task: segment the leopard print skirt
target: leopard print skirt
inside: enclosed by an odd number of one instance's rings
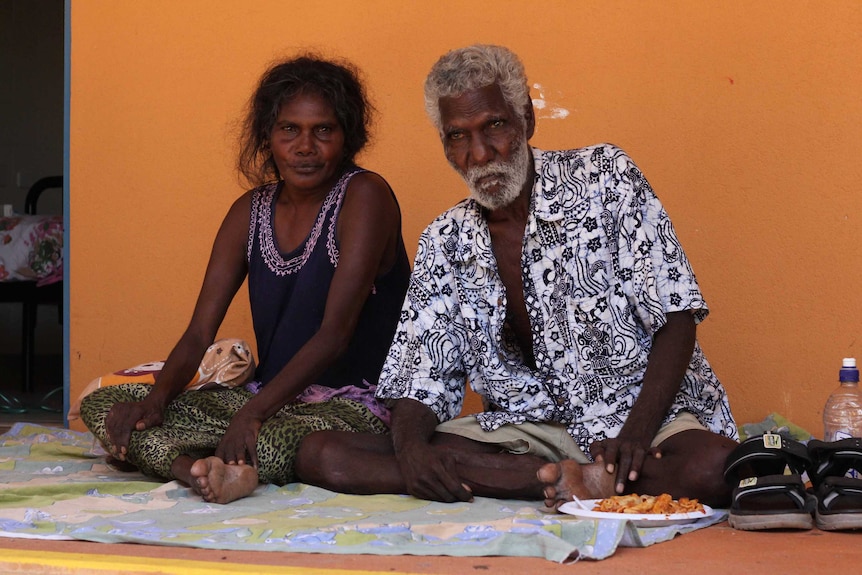
[[[175,478],[171,471],[172,461],[183,454],[196,459],[213,455],[232,418],[254,395],[241,387],[230,389],[183,392],[165,410],[163,425],[131,433],[126,460],[147,475],[171,480]],[[388,431],[384,423],[362,404],[348,399],[336,398],[320,403],[289,403],[262,424],[257,441],[259,482],[281,485],[297,481],[294,471],[295,455],[303,438],[315,431],[332,430],[382,434]],[[112,406],[120,402],[140,401],[148,395],[152,385],[130,383],[101,388],[86,397],[81,404],[81,417],[88,428],[107,450],[111,447],[106,434],[105,421]]]

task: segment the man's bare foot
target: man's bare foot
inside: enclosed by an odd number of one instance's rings
[[[193,480],[190,484],[191,488],[207,502],[224,504],[250,495],[258,485],[258,474],[256,469],[248,465],[227,465],[219,457],[211,456],[206,458],[196,460],[192,465],[190,471]]]
[[[574,495],[581,499],[595,499],[607,497],[613,495],[613,476],[605,472],[601,464],[580,464],[573,460],[564,460],[556,463],[549,463],[541,467],[537,473],[538,480],[544,484],[545,505],[549,508],[555,509],[564,503],[572,500]]]

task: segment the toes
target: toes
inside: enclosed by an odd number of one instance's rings
[[[192,465],[190,469],[190,473],[194,476],[200,478],[207,474],[207,468],[205,464],[202,460],[196,460]]]
[[[561,495],[555,492],[553,495],[549,496],[546,494],[543,502],[546,509],[550,510],[555,511],[562,505],[572,500],[570,497],[561,496]]]
[[[561,475],[561,470],[559,465],[555,463],[548,463],[539,468],[537,472],[537,478],[543,483],[552,485],[558,482]]]

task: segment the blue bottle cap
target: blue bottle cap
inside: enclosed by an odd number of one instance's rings
[[[855,358],[844,358],[842,362],[842,368],[839,373],[839,382],[859,382],[859,371],[857,367]]]

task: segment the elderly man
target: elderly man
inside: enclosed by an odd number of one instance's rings
[[[324,432],[310,436],[299,451],[298,474],[305,481],[341,491],[359,493],[398,492],[441,501],[469,500],[472,495],[541,499],[550,507],[577,497],[598,498],[628,492],[694,497],[714,505],[727,505],[730,493],[721,476],[726,455],[736,446],[737,431],[724,390],[695,340],[696,325],[709,313],[695,278],[665,210],[632,160],[621,149],[609,144],[549,153],[529,146],[536,121],[522,64],[511,51],[498,46],[477,45],[449,52],[435,64],[425,84],[426,110],[439,131],[446,158],[467,183],[471,196],[437,218],[421,236],[409,290],[376,394],[392,404],[391,438]],[[467,383],[484,399],[485,412],[459,419]]]

